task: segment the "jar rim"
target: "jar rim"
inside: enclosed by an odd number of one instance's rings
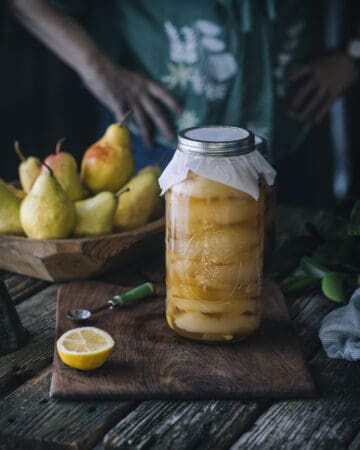
[[[233,126],[217,125],[204,125],[206,126],[188,128],[180,131],[178,137],[178,150],[188,153],[192,153],[207,156],[235,156],[248,154],[252,152],[256,149],[254,133],[247,129]],[[214,141],[214,133],[215,129],[219,137]],[[212,136],[212,139],[206,139],[206,132]],[[223,139],[227,134],[230,139]],[[205,137],[200,138],[201,134]]]

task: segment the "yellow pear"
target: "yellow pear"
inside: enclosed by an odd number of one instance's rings
[[[72,232],[76,223],[76,214],[74,204],[66,194],[57,180],[50,168],[49,170],[40,174],[36,180],[31,190],[22,202],[20,209],[20,217],[21,223],[25,232],[28,237],[36,239],[55,239],[68,237]]]
[[[0,184],[4,185],[8,191],[9,191],[17,197],[22,200],[24,197],[25,199],[26,193],[22,190],[17,188],[13,185],[9,183],[6,183],[4,180],[0,179]]]
[[[160,166],[158,165],[148,165],[141,169],[137,174],[138,175],[140,175],[144,173],[151,173],[157,178],[159,178],[161,176],[162,172],[162,170]]]
[[[41,167],[41,163],[39,159],[35,156],[31,156],[26,158],[25,157],[20,148],[19,142],[15,140],[14,147],[15,145],[15,150],[21,161],[20,165],[18,170],[20,182],[23,189],[26,193],[30,191],[33,184],[39,173]]]
[[[91,146],[85,153],[82,160],[81,173],[81,178],[83,183],[91,192],[96,193],[103,191],[117,192],[129,179],[133,173],[134,169],[134,160],[130,145],[130,135],[125,125],[117,124],[112,124],[107,129],[103,137]]]
[[[115,214],[114,223],[116,230],[130,230],[141,226],[147,223],[151,218],[157,206],[159,197],[159,186],[156,177],[150,172],[145,172],[135,177],[128,182],[124,187],[130,189],[129,193],[119,200],[117,209]]]
[[[158,191],[158,195],[156,205],[154,206],[154,210],[150,218],[150,219],[154,219],[158,218],[163,215],[165,207],[164,197],[160,197],[160,194],[161,190],[159,185]],[[150,165],[146,166],[140,170],[137,174],[138,175],[144,174],[145,173],[149,173],[153,174],[156,178],[157,179],[159,178],[162,172],[162,170],[160,166],[156,164],[157,165]]]
[[[55,153],[48,156],[45,160],[47,166],[51,168],[57,180],[65,192],[71,200],[76,201],[84,198],[84,191],[77,169],[77,164],[75,158],[68,152],[61,151],[61,146],[64,140],[64,137],[57,142]],[[47,171],[47,167],[42,165],[41,172]]]
[[[0,235],[24,235],[23,229],[20,222],[20,217],[19,213],[21,201],[13,192],[7,188],[7,184],[4,182],[0,182]]]
[[[106,191],[98,194],[93,197],[83,200],[77,201],[75,205],[77,217],[77,223],[73,232],[74,236],[93,236],[106,235],[112,233],[114,217],[117,205],[117,199],[113,192]]]

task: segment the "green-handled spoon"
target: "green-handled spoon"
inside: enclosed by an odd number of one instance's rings
[[[83,322],[88,320],[95,314],[106,309],[110,308],[114,309],[130,307],[136,304],[140,301],[150,296],[155,292],[155,288],[153,284],[149,282],[147,282],[123,294],[119,294],[112,297],[108,300],[106,304],[92,310],[82,309],[77,309],[71,310],[67,312],[67,318],[77,322]]]

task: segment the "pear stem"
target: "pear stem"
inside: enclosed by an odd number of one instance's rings
[[[119,125],[120,127],[124,126],[125,123],[128,117],[133,113],[132,109],[129,109],[124,115],[121,119],[120,123],[119,121]]]
[[[26,160],[26,159],[20,148],[20,146],[19,141],[15,141],[14,144],[15,151],[18,156],[22,162]]]
[[[45,167],[46,167],[49,172],[51,176],[54,176],[53,170],[52,169],[48,164],[43,161],[42,162],[41,164]]]
[[[116,198],[117,198],[122,195],[122,194],[130,191],[130,188],[128,187],[126,188],[121,189],[114,194]]]
[[[56,145],[56,149],[55,152],[56,154],[60,153],[63,142],[67,139],[64,137],[63,137],[59,139]]]

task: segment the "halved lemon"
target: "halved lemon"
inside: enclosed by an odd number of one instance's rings
[[[82,370],[92,370],[101,366],[108,358],[114,346],[114,341],[108,333],[96,327],[80,327],[65,332],[57,341],[57,351],[62,361],[69,366],[75,368]]]

